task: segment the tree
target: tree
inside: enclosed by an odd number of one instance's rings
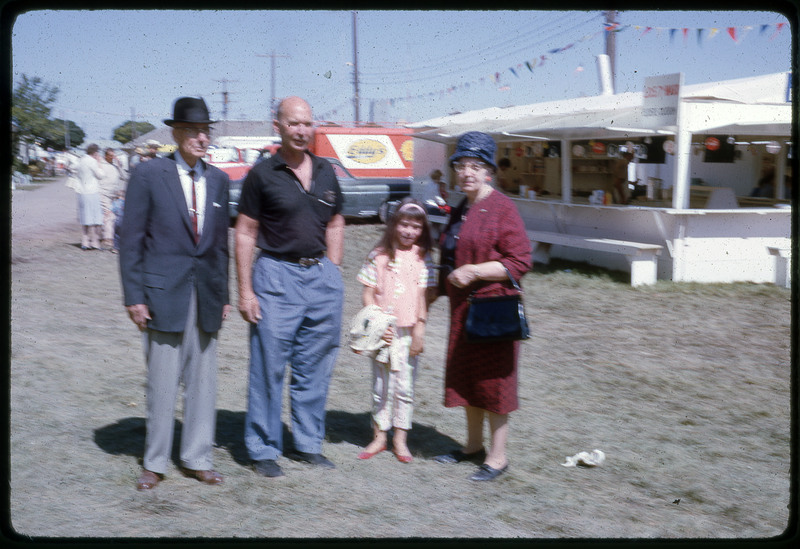
[[[62,149],[66,148],[67,142],[65,139],[65,128],[69,135],[68,147],[76,147],[83,144],[86,136],[84,131],[71,120],[54,119],[51,122],[49,130],[45,136],[41,138],[40,145],[45,148]]]
[[[21,80],[15,89],[12,96],[12,119],[19,127],[18,137],[28,143],[33,143],[45,139],[52,130],[52,122],[50,118],[52,104],[54,103],[59,92],[58,87],[49,85],[37,77],[30,78],[22,73]]]
[[[155,126],[147,122],[134,122],[130,120],[114,129],[113,138],[123,144],[130,142],[136,137],[143,135],[155,129]]]

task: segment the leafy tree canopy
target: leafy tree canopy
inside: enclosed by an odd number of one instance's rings
[[[43,148],[63,149],[68,145],[71,147],[77,147],[84,143],[86,135],[84,131],[71,120],[64,121],[60,119],[56,119],[51,121],[50,127],[45,136],[42,137],[40,143]],[[65,140],[65,133],[68,133],[69,139]]]
[[[59,92],[58,87],[47,84],[39,77],[30,78],[23,73],[21,79],[13,92],[12,99],[12,118],[19,127],[19,138],[31,143],[46,138],[52,127],[52,121],[50,117],[52,106],[56,99]]]
[[[129,120],[114,129],[113,138],[123,144],[127,143],[138,137],[155,129],[155,126],[147,122],[134,122]]]

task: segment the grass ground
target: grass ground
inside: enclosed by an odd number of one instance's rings
[[[464,442],[463,411],[442,407],[442,374],[448,325],[446,300],[440,298],[431,308],[426,349],[417,385],[415,421],[409,440],[415,460],[404,466],[386,452],[364,462],[355,457],[369,439],[370,380],[367,360],[342,348],[333,378],[329,400],[325,454],[338,465],[335,471],[322,471],[285,461],[286,477],[266,480],[250,470],[242,440],[247,378],[247,325],[236,315],[221,331],[216,466],[225,476],[225,485],[208,488],[174,471],[151,493],[134,490],[144,439],[144,366],[139,335],[122,308],[116,255],[79,250],[79,227],[70,225],[45,237],[25,236],[12,241],[10,361],[10,524],[18,535],[35,537],[318,538],[531,538],[539,539],[626,538],[764,539],[780,535],[789,525],[790,479],[790,291],[775,286],[746,284],[714,285],[659,283],[651,287],[631,288],[624,274],[557,262],[525,275],[526,306],[534,337],[523,344],[520,368],[520,409],[511,415],[510,472],[493,484],[469,483],[473,465],[442,466],[430,458]],[[383,227],[359,222],[346,227],[346,319],[360,306],[355,273]],[[561,467],[566,456],[596,448],[607,453],[605,465],[594,469]]]

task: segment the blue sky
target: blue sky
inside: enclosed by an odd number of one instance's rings
[[[53,116],[74,120],[87,134],[87,140],[110,139],[113,129],[132,117],[158,125],[171,114],[173,99],[184,95],[203,96],[216,119],[223,118],[222,91],[229,93],[227,119],[268,119],[271,85],[270,58],[261,56],[276,53],[275,96],[299,95],[309,100],[317,116],[343,122],[354,119],[352,11],[48,11],[20,13],[12,29],[12,76],[16,84],[20,75],[37,76],[61,88]],[[414,122],[450,113],[495,106],[505,106],[599,94],[596,55],[606,51],[603,11],[357,11],[357,35],[361,121]],[[766,11],[620,11],[617,18],[616,91],[640,91],[646,76],[684,72],[686,85],[790,70],[791,29],[784,14]]]

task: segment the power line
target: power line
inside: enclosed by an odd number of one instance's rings
[[[486,56],[495,54],[494,50],[502,49],[509,44],[519,44],[520,40],[526,36],[538,34],[543,30],[550,30],[561,20],[572,16],[567,14],[552,23],[544,24],[521,33],[521,29],[528,27],[521,27],[518,31],[510,33],[510,38],[504,41],[496,42],[489,46],[480,50],[475,50],[465,54],[441,60],[430,65],[393,71],[371,72],[362,72],[362,75],[371,77],[378,76],[400,76],[407,73],[419,73],[431,70],[435,70],[443,66],[450,66],[459,61],[473,59],[477,56]],[[540,44],[565,33],[579,26],[584,25],[602,16],[599,14],[595,14],[587,19],[570,26],[563,30],[556,31],[553,35],[530,42],[511,51],[503,50],[501,55],[497,59],[528,49],[533,46]],[[461,71],[469,69],[455,69],[449,73]],[[486,63],[492,60],[484,60],[479,63]],[[437,73],[434,77],[440,77],[442,73]],[[477,66],[473,65],[467,68]]]
[[[463,73],[476,68],[482,65],[495,62],[506,57],[528,50],[532,47],[562,35],[575,28],[583,25],[600,17],[599,15],[595,15],[590,18],[558,32],[552,35],[511,51],[505,52],[503,54],[491,59],[484,59],[467,67],[453,69],[449,71],[428,76],[421,76],[417,78],[410,78],[402,76],[403,73],[409,71],[399,71],[396,73],[386,73],[390,76],[395,76],[404,83],[408,83],[417,82],[450,76],[459,73]],[[367,85],[376,86],[385,85],[384,81],[376,81],[372,82],[361,82]],[[410,72],[417,72],[411,68]],[[475,57],[474,54],[469,57]]]

